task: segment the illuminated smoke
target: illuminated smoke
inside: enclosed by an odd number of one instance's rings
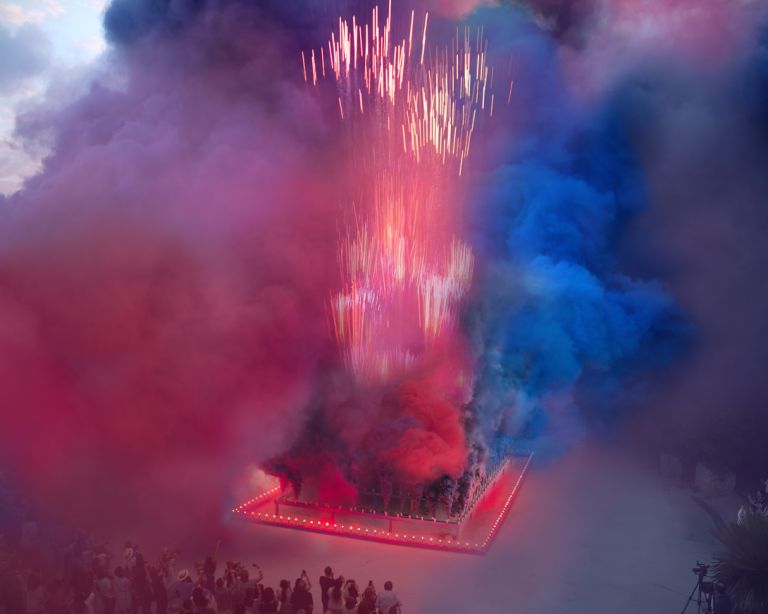
[[[348,225],[340,240],[339,258],[344,288],[331,299],[333,329],[349,368],[360,379],[389,379],[413,369],[442,335],[452,332],[461,302],[471,284],[473,265],[472,250],[456,236],[457,210],[462,206],[456,186],[469,154],[477,117],[494,114],[493,69],[486,64],[487,49],[479,31],[475,34],[466,29],[446,49],[428,45],[428,12],[419,20],[411,10],[407,28],[398,39],[392,27],[391,3],[383,23],[378,6],[373,8],[370,22],[339,20],[338,32],[332,33],[327,46],[301,55],[304,80],[313,85],[332,75],[337,85],[340,121],[347,123],[349,169],[356,185]]]
[[[721,166],[726,157],[762,169],[761,144],[737,149],[714,128],[710,118],[732,117],[733,133],[750,145],[764,126],[764,66],[757,61],[756,78],[699,84],[712,102],[666,67],[693,58],[698,71],[714,56],[734,62],[732,42],[753,40],[743,9],[760,3],[659,2],[649,37],[627,30],[643,3],[615,2],[615,11],[591,11],[566,19],[568,2],[535,2],[537,23],[515,7],[446,1],[429,5],[471,10],[469,35],[431,12],[426,30],[435,42],[423,48],[424,21],[418,7],[410,36],[410,4],[388,42],[387,73],[368,71],[369,91],[358,55],[338,49],[340,79],[323,38],[332,26],[321,2],[113,2],[105,18],[111,53],[89,87],[62,108],[57,99],[23,116],[19,130],[29,141],[53,139],[54,149],[43,170],[18,196],[0,201],[0,403],[5,410],[0,436],[2,462],[17,473],[33,501],[60,501],[51,514],[94,521],[150,508],[138,519],[174,528],[179,500],[200,526],[214,526],[241,465],[275,459],[294,462],[298,471],[322,466],[323,497],[347,500],[355,494],[347,479],[363,465],[391,464],[408,481],[453,479],[511,445],[542,445],[552,433],[565,442],[584,429],[583,415],[602,424],[616,418],[632,379],[653,365],[668,364],[681,325],[655,270],[625,268],[625,226],[665,186],[665,211],[690,203],[685,221],[707,222],[701,206],[728,185],[735,202],[755,184],[745,170]],[[458,49],[497,68],[472,132],[467,114],[437,112],[441,98],[477,108],[478,101],[426,78],[465,64],[463,58],[441,60],[440,51]],[[721,223],[687,249],[692,262],[734,218],[724,203]],[[402,378],[350,377],[356,363],[363,374],[401,371]],[[630,72],[648,56],[662,60],[636,78]],[[714,360],[702,383],[715,387],[722,364]],[[572,94],[583,81],[589,94],[573,104]],[[333,2],[345,16],[360,3]],[[621,55],[623,34],[630,34],[631,53]],[[387,85],[397,75],[412,93]],[[688,159],[713,172],[691,173]],[[301,49],[308,79],[317,90],[302,83]],[[738,220],[759,219],[747,205]],[[712,93],[722,86],[731,94],[722,101]],[[475,40],[481,25],[488,54]],[[738,295],[752,298],[746,280]],[[756,338],[745,328],[742,346]],[[373,151],[392,157],[380,165]],[[698,5],[693,22],[683,16]],[[486,77],[473,72],[472,87]],[[747,364],[760,365],[758,350]]]

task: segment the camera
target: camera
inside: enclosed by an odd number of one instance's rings
[[[696,560],[696,566],[692,570],[693,573],[700,576],[705,576],[708,572],[710,566]]]
[[[697,612],[711,614],[713,613],[715,581],[711,579],[705,580],[709,572],[710,566],[697,560],[696,565],[692,568],[692,572],[697,576],[697,580],[683,609],[681,614],[685,613],[691,603],[697,606]]]

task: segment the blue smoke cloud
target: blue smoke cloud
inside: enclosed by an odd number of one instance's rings
[[[517,120],[505,122],[499,130],[515,125],[515,134],[497,134],[499,165],[479,178],[478,202],[473,222],[477,247],[486,260],[487,270],[479,285],[477,298],[467,314],[467,326],[478,360],[472,409],[492,458],[521,440],[538,438],[548,446],[565,420],[570,437],[580,428],[579,414],[610,423],[625,396],[622,391],[636,370],[668,364],[685,332],[684,322],[674,302],[658,280],[634,278],[624,273],[617,255],[625,225],[647,204],[642,175],[629,144],[620,106],[610,104],[587,115],[570,107],[566,93],[557,80],[553,52],[547,40],[520,22],[520,13],[509,10],[504,24],[496,10],[487,31],[493,49],[500,32],[519,32],[503,52],[511,54],[518,71],[511,74],[522,93],[505,113]],[[581,412],[576,406],[576,398],[588,399],[591,412]],[[552,415],[562,415],[555,426]]]

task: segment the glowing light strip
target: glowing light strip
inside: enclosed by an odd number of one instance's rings
[[[482,548],[487,551],[498,532],[503,521],[506,517],[518,492],[524,478],[527,472],[533,457],[533,452],[531,452],[516,482],[501,511],[497,517],[488,535],[482,544]]]
[[[460,521],[461,517],[442,520],[435,517],[419,516],[410,516],[402,514],[392,514],[379,512],[373,509],[340,506],[334,507],[326,506],[319,504],[280,499],[279,504],[288,507],[296,507],[304,509],[317,510],[324,510],[336,513],[364,516],[370,518],[393,521],[401,521],[414,522],[432,525],[438,524],[447,525],[458,525]],[[480,492],[486,492],[487,486]]]
[[[469,542],[458,539],[447,539],[425,535],[418,535],[363,527],[358,525],[303,518],[282,514],[252,511],[247,510],[254,505],[259,505],[276,498],[281,490],[278,485],[236,507],[232,511],[239,516],[262,524],[357,538],[385,543],[435,549],[468,554],[484,554],[491,546],[512,506],[533,459],[533,453],[530,453],[516,480],[512,489],[485,539],[480,542]],[[392,516],[391,520],[407,522],[411,519]],[[488,493],[489,487],[483,491]],[[329,511],[339,512],[330,508]],[[503,465],[508,468],[508,462]]]
[[[364,527],[357,525],[302,518],[295,516],[262,512],[243,512],[245,516],[260,522],[273,525],[355,537],[371,538],[388,543],[422,546],[440,546],[444,549],[450,549],[470,552],[482,549],[482,543],[471,543],[425,535],[418,535]]]
[[[246,513],[244,509],[256,504],[262,503],[277,496],[280,490],[279,485],[264,492],[236,507],[231,511],[234,513]]]
[[[458,521],[460,522],[467,518],[474,510],[478,503],[489,490],[495,485],[499,478],[509,466],[509,459],[507,459],[499,465],[495,470],[487,484],[475,495],[473,500],[459,517]]]

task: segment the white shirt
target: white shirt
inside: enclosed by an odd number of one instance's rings
[[[384,590],[377,594],[376,603],[376,607],[384,614],[388,614],[391,608],[397,605],[401,605],[401,603],[394,591]]]

